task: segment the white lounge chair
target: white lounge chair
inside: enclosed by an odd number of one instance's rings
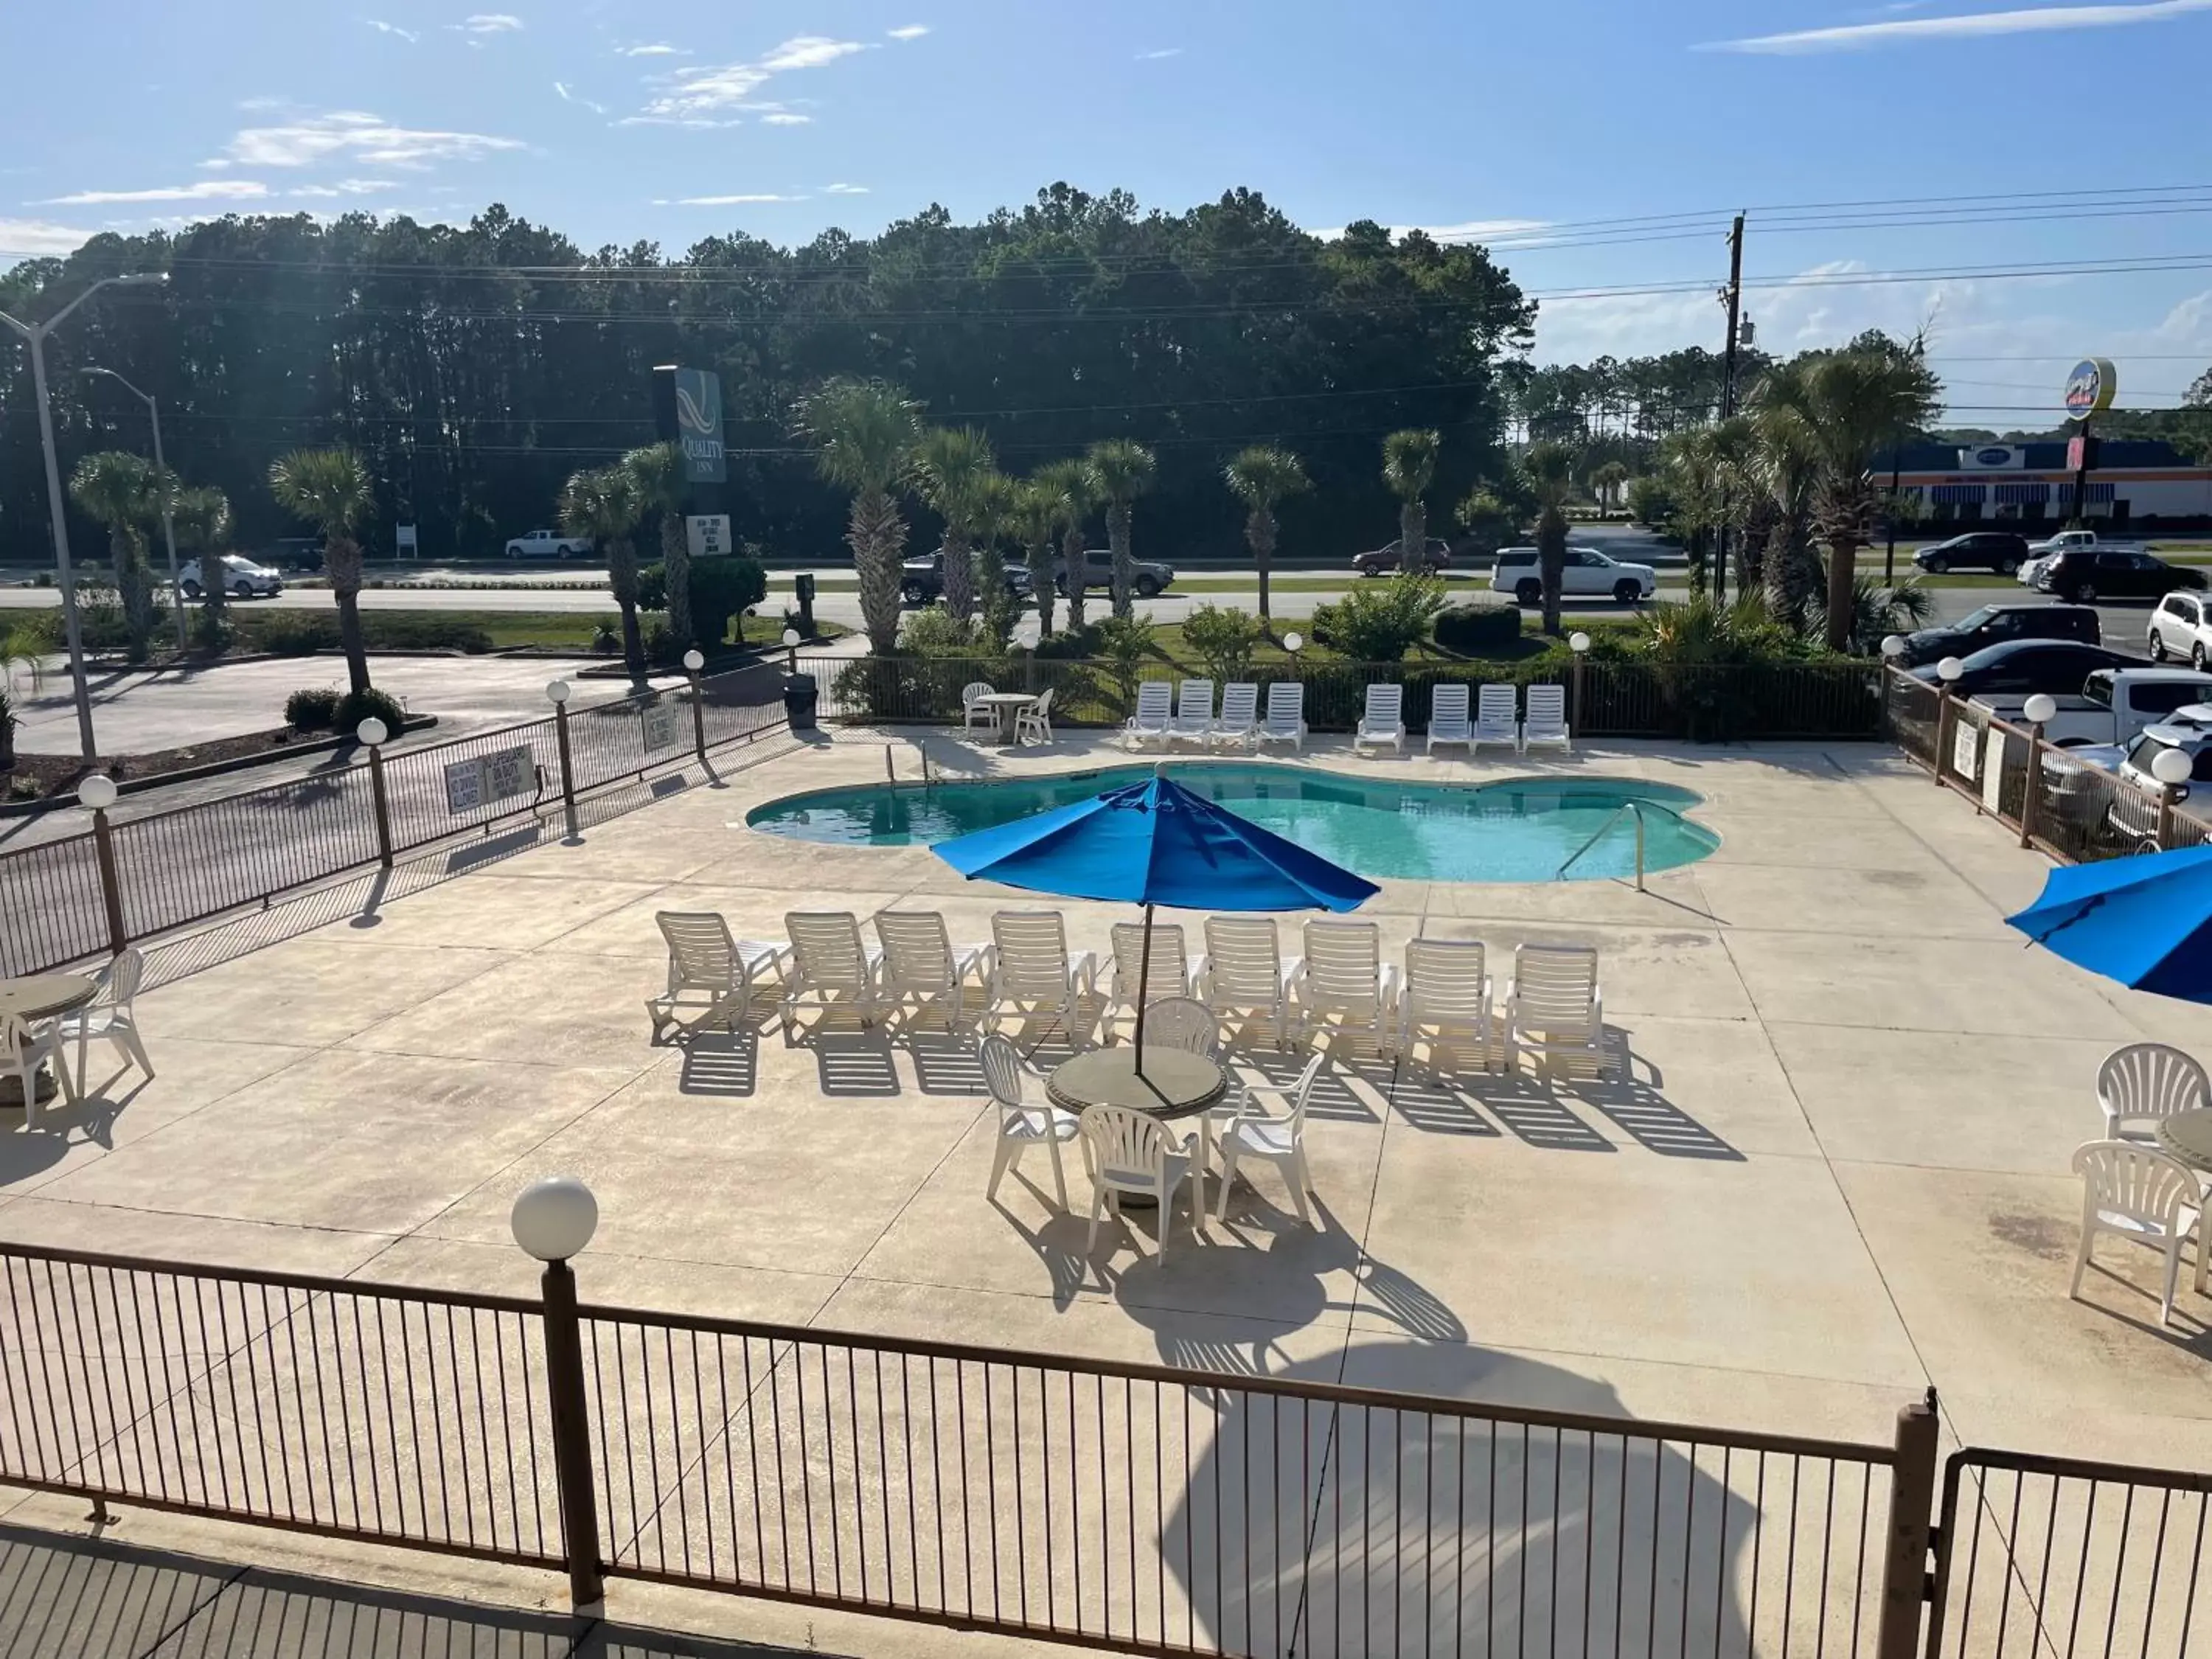
[[[1214,684],[1211,679],[1190,678],[1182,681],[1170,735],[1171,740],[1204,744],[1210,739],[1215,722]]]
[[[1145,980],[1145,994],[1149,1004],[1188,996],[1190,975],[1183,933],[1179,924],[1155,925],[1152,933],[1148,976]],[[1125,1010],[1133,1018],[1138,1004],[1145,928],[1139,923],[1118,923],[1111,928],[1112,954],[1109,962],[1107,1018]]]
[[[1102,1209],[1110,1208],[1117,1221],[1121,1218],[1120,1198],[1126,1194],[1152,1196],[1158,1206],[1159,1229],[1158,1261],[1164,1262],[1169,1249],[1170,1207],[1174,1194],[1193,1171],[1196,1164],[1191,1141],[1174,1139],[1158,1119],[1122,1107],[1093,1106],[1084,1112],[1079,1123],[1095,1188],[1085,1254],[1094,1250]],[[1202,1224],[1202,1207],[1194,1200],[1191,1220],[1194,1232]]]
[[[1486,969],[1486,951],[1481,942],[1415,939],[1408,944],[1405,972],[1399,991],[1398,1049],[1401,1057],[1410,1054],[1413,1044],[1425,1035],[1432,1037],[1432,1050],[1456,1044],[1473,1046],[1480,1053],[1485,1071],[1492,1070],[1492,981]]]
[[[1071,1043],[1080,1042],[1088,1029],[1085,1000],[1097,997],[1097,963],[1092,951],[1070,951],[1066,945],[1064,919],[1060,913],[1001,911],[993,916],[994,944],[986,962],[991,1014],[994,1021],[1012,1013],[1027,1017],[1048,1012],[1059,1019]]]
[[[1607,1069],[1596,950],[1590,947],[1522,944],[1516,949],[1514,977],[1506,992],[1504,1053],[1506,1070],[1512,1073],[1522,1048],[1536,1051],[1547,1068],[1553,1057],[1590,1060],[1602,1079]]]
[[[1048,1148],[1052,1160],[1056,1195],[1063,1211],[1068,1205],[1060,1146],[1080,1137],[1079,1119],[1050,1103],[1042,1078],[1023,1061],[1015,1045],[1003,1035],[986,1036],[979,1048],[979,1059],[988,1093],[1000,1109],[999,1136],[987,1196],[994,1200],[1001,1178],[1030,1146],[1042,1144]]]
[[[2069,1297],[2077,1298],[2098,1232],[2115,1233],[2160,1249],[2164,1257],[2160,1325],[2170,1325],[2177,1287],[2181,1245],[2193,1234],[2197,1238],[2195,1290],[2203,1296],[2208,1285],[2206,1244],[2202,1225],[2203,1194],[2196,1173],[2175,1158],[2129,1141],[2106,1140],[2087,1143],[2074,1153],[2073,1168],[2085,1180],[2081,1234]]]
[[[1374,923],[1310,921],[1304,927],[1304,955],[1288,978],[1303,1033],[1310,1038],[1328,1018],[1342,1018],[1346,1030],[1361,1030],[1370,1036],[1378,1052],[1387,1048],[1387,1020],[1395,1005],[1396,969],[1382,963],[1379,929]]]
[[[0,1015],[0,1073],[12,1074],[20,1081],[25,1109],[27,1127],[36,1127],[41,1116],[37,1088],[39,1068],[51,1061],[65,1101],[74,1105],[80,1098],[78,1085],[65,1063],[66,1045],[58,1024],[49,1022],[36,1029],[17,1015]]]
[[[1553,744],[1564,752],[1571,752],[1572,744],[1566,712],[1566,689],[1563,685],[1532,684],[1526,690],[1526,718],[1522,731],[1521,746],[1523,751],[1535,744]]]
[[[1137,688],[1137,710],[1124,725],[1124,744],[1132,749],[1145,742],[1167,742],[1172,727],[1172,699],[1174,689],[1170,681],[1149,680],[1140,682]]]
[[[135,1021],[134,1001],[144,973],[144,956],[136,946],[126,946],[98,974],[93,1000],[59,1019],[58,1034],[64,1042],[74,1039],[77,1046],[76,1076],[81,1084],[88,1076],[88,1047],[91,1039],[103,1037],[112,1042],[124,1060],[135,1064],[149,1080],[156,1075]]]
[[[1205,924],[1206,951],[1192,966],[1192,994],[1218,1018],[1265,1021],[1270,1027],[1278,1049],[1287,1042],[1291,1000],[1287,980],[1298,958],[1285,963],[1280,954],[1277,921],[1271,915],[1209,915]]]
[[[653,1024],[653,1040],[658,1043],[672,1024],[688,1036],[720,1019],[732,1031],[738,1020],[750,1017],[753,995],[764,992],[779,1001],[790,948],[782,943],[733,939],[725,919],[720,914],[661,912],[655,918],[669,950],[667,987],[662,996],[647,1000],[646,1006]],[[684,1019],[686,998],[704,999],[695,1018]]]
[[[1258,685],[1255,683],[1237,683],[1226,685],[1223,690],[1220,713],[1213,726],[1209,740],[1217,746],[1231,745],[1249,750],[1258,735]]]
[[[1464,683],[1441,683],[1432,688],[1431,715],[1425,738],[1425,750],[1432,754],[1439,744],[1466,745],[1471,752],[1476,737],[1468,716],[1469,689]]]
[[[1241,1164],[1254,1158],[1281,1165],[1302,1224],[1310,1226],[1312,1219],[1306,1195],[1312,1185],[1303,1148],[1303,1134],[1309,1103],[1327,1055],[1314,1054],[1289,1094],[1261,1086],[1246,1090],[1239,1114],[1219,1129],[1222,1164],[1216,1202],[1217,1219],[1224,1217],[1229,1192]],[[1261,1111],[1261,1103],[1268,1099],[1282,1103],[1287,1109],[1279,1117]]]
[[[1257,734],[1257,744],[1263,749],[1269,744],[1286,743],[1300,752],[1309,729],[1303,715],[1304,686],[1302,682],[1278,681],[1269,684],[1265,720]]]
[[[981,702],[979,699],[994,695],[995,690],[988,682],[972,682],[963,686],[961,693],[963,714],[963,732],[972,729],[979,721],[996,730],[998,718],[995,708],[991,705]]]
[[[1388,745],[1394,752],[1401,751],[1405,733],[1402,717],[1403,686],[1396,684],[1373,684],[1366,689],[1364,711],[1354,735],[1355,753],[1366,747]]]
[[[792,947],[792,960],[787,974],[782,1006],[783,1024],[787,1033],[795,1028],[798,1011],[807,1002],[826,1012],[856,1012],[863,1024],[872,1024],[880,1011],[878,973],[883,951],[865,945],[857,917],[852,913],[787,913],[785,921]]]
[[[878,1000],[890,1013],[911,1006],[916,1014],[933,1010],[941,1015],[949,1032],[967,1021],[966,993],[969,980],[975,981],[978,1012],[986,994],[983,966],[989,947],[982,945],[953,945],[941,912],[883,912],[877,914],[873,923],[882,946],[878,975]]]
[[[1516,689],[1511,684],[1487,683],[1480,686],[1470,756],[1486,744],[1498,744],[1517,751],[1521,744]]]
[[[2175,1113],[2212,1106],[2212,1082],[2201,1065],[2183,1051],[2163,1043],[2139,1042],[2119,1048],[2106,1058],[2097,1073],[2096,1090],[2107,1139],[2148,1140],[2152,1135],[2141,1129],[2130,1133],[2129,1124],[2147,1125],[2153,1133],[2158,1122]]]
[[[1050,720],[1050,712],[1054,693],[1054,688],[1048,688],[1034,702],[1020,708],[1016,716],[1014,737],[1017,746],[1032,743],[1042,745],[1049,744],[1055,740]]]

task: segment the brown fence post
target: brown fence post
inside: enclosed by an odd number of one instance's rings
[[[2041,786],[2042,758],[2044,726],[2040,721],[2032,725],[2021,809],[2019,846],[2025,850],[2032,846],[2033,818]]]
[[[120,892],[118,870],[112,844],[112,836],[106,810],[117,799],[117,786],[105,774],[93,773],[80,781],[77,791],[80,803],[92,809],[95,860],[102,892],[112,954],[119,954],[129,943]]]
[[[548,684],[546,696],[556,709],[556,745],[566,823],[569,840],[574,841],[579,837],[567,703],[572,692],[565,681],[556,680]]]
[[[1932,1536],[1931,1520],[1937,1468],[1936,1393],[1931,1386],[1923,1401],[1900,1409],[1897,1422],[1885,1549],[1880,1622],[1875,1659],[1917,1659],[1923,1641],[1923,1609],[1929,1596],[1929,1559]]]
[[[515,1240],[527,1253],[543,1261],[542,1296],[550,1437],[572,1601],[579,1608],[597,1604],[604,1599],[604,1582],[590,1454],[589,1414],[575,1279],[568,1261],[586,1246],[597,1224],[597,1204],[585,1184],[572,1178],[558,1177],[537,1181],[517,1195],[509,1220]]]
[[[371,785],[373,809],[380,865],[390,869],[394,860],[387,793],[381,755],[381,744],[390,735],[382,720],[372,715],[363,720],[356,730],[358,739],[368,747],[368,768]]]
[[[702,763],[707,758],[703,711],[703,691],[700,676],[705,660],[702,653],[695,647],[686,653],[684,660],[690,687],[692,712],[695,732],[695,753]]]
[[[1932,761],[1934,781],[1941,787],[1945,781],[1946,756],[1950,739],[1954,705],[1947,681],[1942,684]]]

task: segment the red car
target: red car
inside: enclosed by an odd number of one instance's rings
[[[1376,577],[1395,573],[1399,569],[1401,562],[1400,541],[1395,540],[1384,547],[1357,556],[1352,562],[1354,568],[1363,576]],[[1427,541],[1426,565],[1432,569],[1449,568],[1450,562],[1449,544],[1442,538],[1430,538]]]

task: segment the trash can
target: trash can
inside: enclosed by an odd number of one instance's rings
[[[816,731],[817,681],[813,676],[801,673],[787,677],[784,687],[784,698],[789,727],[794,732],[807,732]]]

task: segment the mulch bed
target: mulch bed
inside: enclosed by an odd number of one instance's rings
[[[73,791],[78,780],[93,770],[101,771],[118,781],[173,772],[327,740],[331,734],[325,731],[302,732],[286,727],[141,754],[106,757],[88,763],[81,757],[17,753],[13,771],[0,771],[0,800],[33,799]]]

